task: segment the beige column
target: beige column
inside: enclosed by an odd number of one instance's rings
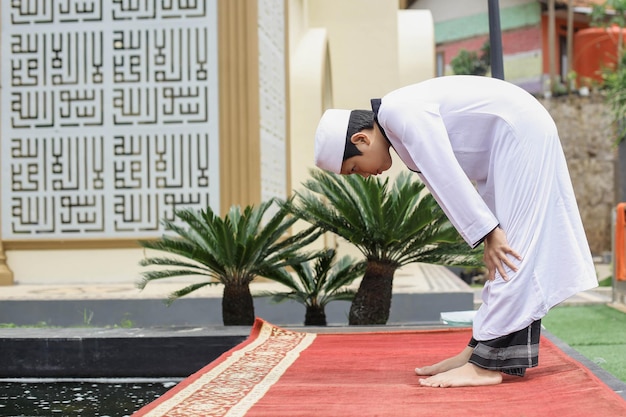
[[[9,268],[6,263],[6,257],[4,252],[4,248],[0,239],[0,286],[4,286],[13,285],[14,281],[13,272]]]
[[[260,157],[260,138],[258,46],[258,33],[257,2],[245,0],[218,0],[219,97],[220,189],[220,206],[221,214],[225,214],[232,204],[244,206],[259,203],[261,193],[260,174],[261,170]]]

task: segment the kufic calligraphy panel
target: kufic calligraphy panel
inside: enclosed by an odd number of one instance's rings
[[[2,238],[6,240],[144,238],[163,234],[161,219],[173,219],[175,210],[185,207],[219,207],[219,186],[217,106],[217,32],[216,0],[129,1],[125,0],[42,0],[2,2],[2,126]]]

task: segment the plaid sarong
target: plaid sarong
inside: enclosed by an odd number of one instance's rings
[[[541,320],[537,320],[526,328],[513,333],[490,340],[484,341],[478,341],[472,337],[468,345],[474,349],[469,362],[481,368],[500,371],[507,374],[518,376],[524,376],[526,369],[538,366],[538,358],[541,324]]]

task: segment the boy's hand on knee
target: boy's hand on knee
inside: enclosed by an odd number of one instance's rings
[[[511,256],[521,262],[522,258],[516,251],[509,246],[505,233],[499,226],[487,235],[484,241],[484,252],[483,259],[488,270],[488,280],[492,281],[495,279],[496,271],[500,274],[505,281],[509,280],[506,270],[507,267],[514,272],[517,271],[517,267],[513,262],[510,257]]]

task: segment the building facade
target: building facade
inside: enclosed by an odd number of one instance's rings
[[[591,14],[593,5],[604,4],[603,0],[499,0],[499,5],[505,79],[535,94],[541,94],[562,88],[586,86],[600,82],[602,68],[615,62],[618,36],[614,29],[592,28]],[[415,0],[410,8],[430,10],[434,19],[437,57],[437,75],[452,74],[451,61],[464,49],[468,51],[479,51],[489,39],[488,1],[479,0],[462,1],[463,7],[453,7],[453,3],[461,4],[454,0]]]
[[[430,12],[400,9],[402,2],[391,0],[224,0],[153,2],[128,2],[97,0],[79,2],[54,1],[1,3],[2,86],[1,153],[2,174],[0,284],[93,283],[136,282],[140,275],[139,261],[145,254],[137,242],[163,235],[162,219],[174,219],[176,209],[209,207],[223,214],[233,205],[248,206],[274,197],[286,198],[313,169],[313,133],[320,116],[327,107],[360,107],[390,89],[434,76],[434,33]],[[368,65],[359,65],[358,57],[371,57]]]

